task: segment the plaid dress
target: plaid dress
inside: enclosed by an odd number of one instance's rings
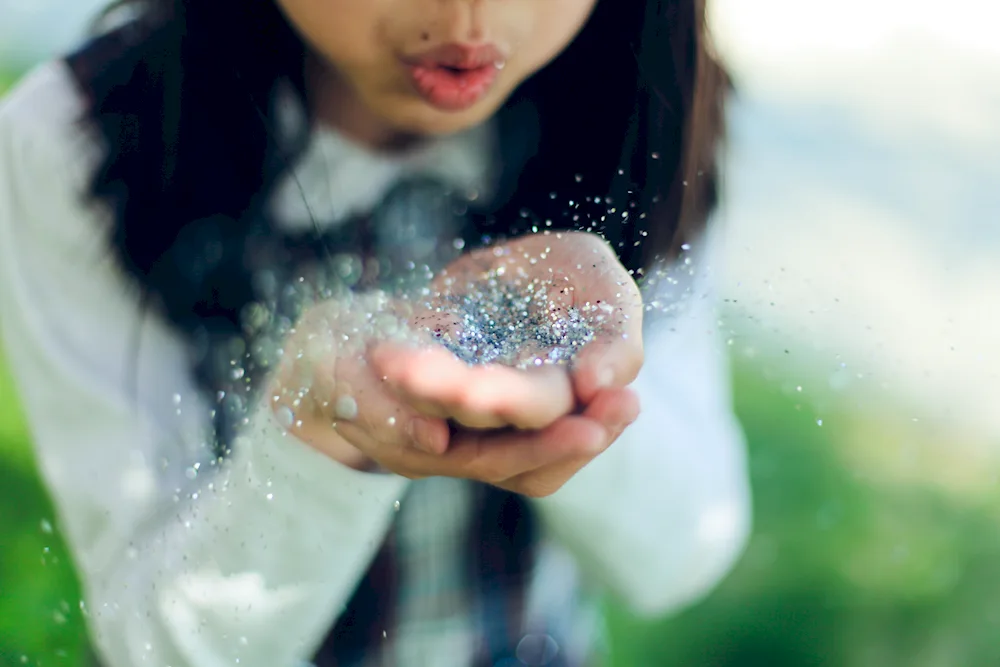
[[[576,567],[566,552],[543,539],[541,527],[525,499],[506,492],[462,480],[434,478],[414,482],[400,504],[399,514],[384,544],[345,610],[314,659],[318,667],[365,667],[407,665],[490,667],[519,667],[523,665],[583,666],[602,642],[601,625],[596,599],[581,594]]]

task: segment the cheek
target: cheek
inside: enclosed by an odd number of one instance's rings
[[[383,29],[381,18],[384,9],[382,0],[276,0],[279,7],[292,26],[315,51],[338,66],[362,66],[377,58]]]
[[[549,63],[567,48],[586,23],[598,0],[525,0],[524,12],[530,15],[530,21],[523,22],[513,44],[516,49],[518,63],[525,76],[529,76]]]

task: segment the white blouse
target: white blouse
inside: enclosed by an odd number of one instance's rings
[[[241,665],[245,667],[292,665],[309,656],[351,594],[395,516],[394,504],[411,482],[399,476],[361,473],[341,466],[283,432],[266,405],[260,405],[233,456],[221,469],[207,465],[207,407],[196,398],[185,342],[156,314],[141,310],[137,290],[114,263],[107,248],[108,216],[85,200],[86,183],[101,148],[77,123],[85,109],[63,62],[51,62],[33,71],[0,104],[0,337],[23,402],[41,470],[57,508],[59,526],[74,555],[96,644],[108,667]],[[683,606],[706,594],[732,566],[744,544],[750,527],[750,499],[743,438],[732,413],[726,358],[711,297],[711,243],[707,241],[693,264],[674,267],[697,278],[676,315],[649,319],[646,334],[647,361],[635,385],[643,404],[642,415],[615,444],[550,498],[533,501],[553,537],[568,548],[593,578],[642,612],[657,613]],[[310,205],[340,218],[372,206],[405,172],[430,170],[464,188],[484,182],[488,133],[478,130],[434,144],[402,160],[373,154],[325,130],[296,169]],[[274,197],[288,225],[303,224],[302,191]],[[676,298],[654,287],[646,287],[647,301]]]

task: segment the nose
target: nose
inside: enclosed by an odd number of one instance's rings
[[[448,3],[447,14],[449,18],[447,28],[449,40],[460,43],[477,44],[489,42],[490,38],[487,19],[486,0],[454,0]]]

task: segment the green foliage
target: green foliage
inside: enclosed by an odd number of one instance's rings
[[[995,506],[970,506],[942,491],[915,484],[887,484],[875,475],[852,469],[841,454],[852,417],[849,413],[824,419],[824,426],[793,398],[760,381],[759,371],[750,365],[737,374],[738,409],[749,439],[755,508],[754,536],[739,566],[707,600],[678,616],[656,622],[639,622],[620,609],[612,612],[613,667],[695,667],[918,666],[925,667],[1000,664],[1000,538]],[[869,447],[887,446],[891,443],[874,441]]]
[[[4,69],[0,65],[0,95],[10,88],[16,79],[15,74]]]
[[[0,664],[65,665],[80,665],[86,644],[80,602],[81,598],[70,559],[59,536],[53,509],[40,483],[31,455],[30,443],[17,403],[11,380],[0,365],[0,507],[4,508],[0,514]]]

